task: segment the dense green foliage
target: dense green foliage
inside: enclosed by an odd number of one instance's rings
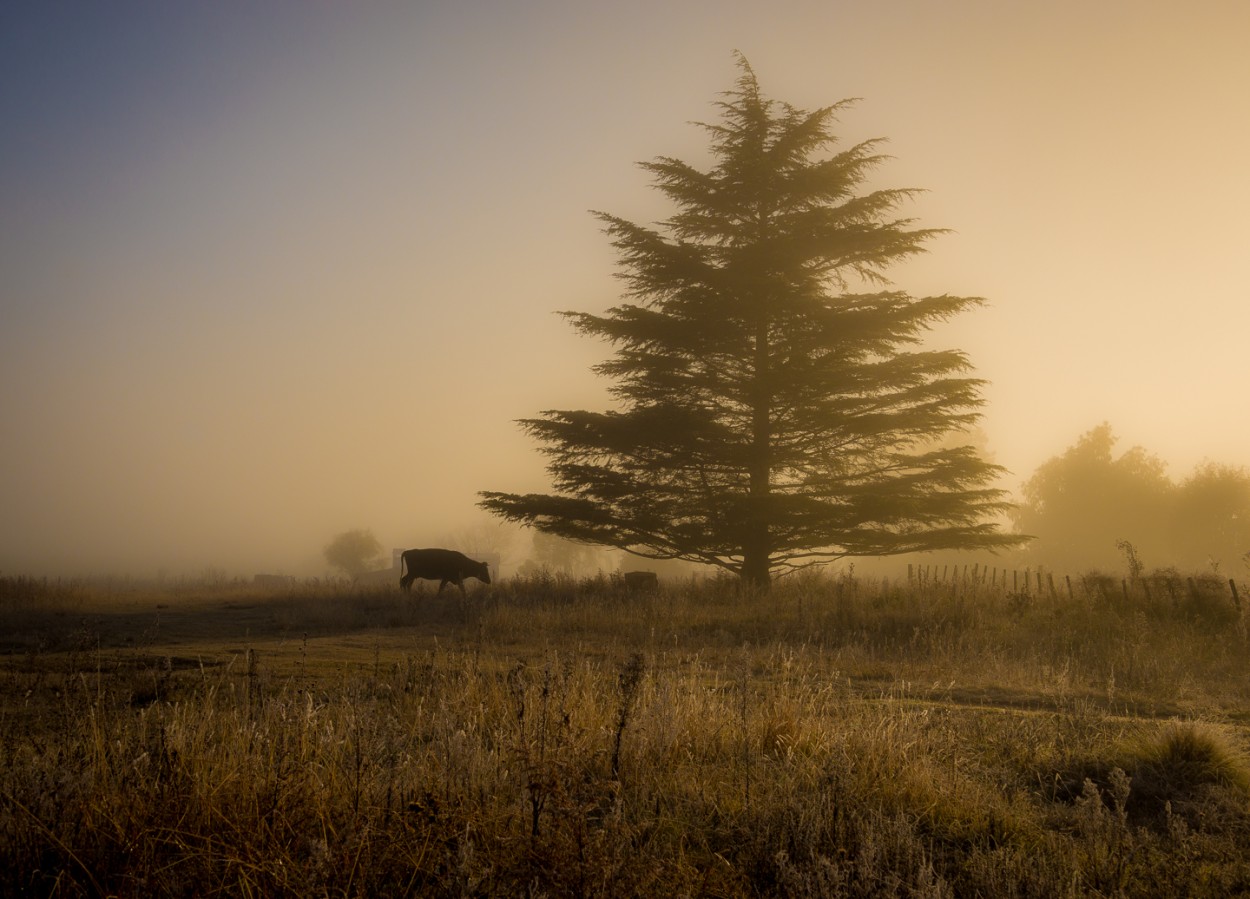
[[[915,297],[889,287],[889,267],[921,251],[935,233],[896,215],[913,190],[867,190],[870,175],[883,159],[874,140],[823,156],[837,140],[832,128],[845,103],[808,112],[766,99],[745,60],[736,87],[719,105],[721,121],[706,125],[713,164],[707,172],[665,156],[643,165],[678,211],[656,230],[605,214],[599,215],[621,258],[628,301],[605,314],[565,313],[580,332],[615,344],[615,356],[596,369],[612,379],[619,408],[608,412],[551,411],[522,425],[542,442],[556,490],[552,495],[483,494],[485,509],[564,537],[620,547],[651,558],[675,558],[721,566],[755,585],[767,585],[772,573],[847,556],[1012,545],[986,518],[1003,508],[1001,493],[989,486],[999,471],[966,446],[943,439],[976,421],[980,387],[963,352],[922,348],[922,337],[931,326],[979,304],[975,297]]]

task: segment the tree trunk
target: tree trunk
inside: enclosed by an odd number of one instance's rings
[[[746,525],[743,543],[743,565],[741,571],[742,581],[750,587],[767,590],[770,583],[770,561],[772,548],[770,538],[770,468],[768,464],[768,443],[766,437],[763,442],[756,440],[756,458],[750,470],[750,491]]]
[[[769,556],[766,551],[759,551],[749,546],[744,549],[744,560],[740,575],[743,585],[755,589],[766,591],[770,586],[770,573]]]
[[[749,498],[741,575],[743,583],[755,589],[768,590],[770,583],[770,504],[772,463],[771,398],[769,387],[769,349],[767,320],[762,318],[756,329],[754,384],[751,457],[749,463]]]

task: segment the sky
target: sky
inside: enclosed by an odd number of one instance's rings
[[[1248,376],[1250,153],[1250,5],[1239,1],[796,0],[613,4],[567,0],[448,2],[14,2],[0,8],[0,575],[321,573],[321,548],[341,530],[371,528],[385,546],[489,544],[493,526],[475,506],[478,490],[546,490],[542,456],[514,422],[545,409],[602,408],[605,384],[588,370],[610,350],[574,333],[556,310],[602,311],[620,300],[614,255],[590,209],[654,223],[672,211],[635,163],[664,155],[700,162],[715,100],[737,80],[735,50],[748,58],[767,96],[808,109],[859,98],[839,119],[845,144],[884,136],[891,157],[872,186],[925,189],[906,213],[946,233],[893,277],[908,292],[985,296],[989,305],[946,324],[933,340],[967,351],[986,386],[983,426],[991,458],[1008,469],[1011,490],[1099,422],[1165,460],[1178,480],[1204,460],[1250,466]]]

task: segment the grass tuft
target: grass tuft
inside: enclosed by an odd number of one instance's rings
[[[1162,816],[1168,804],[1174,809],[1195,807],[1211,790],[1222,790],[1235,795],[1243,802],[1250,799],[1250,765],[1244,752],[1227,728],[1204,721],[1173,721],[1158,727],[1144,728],[1126,748],[1123,766],[1131,778],[1132,794],[1130,810],[1138,814]]]

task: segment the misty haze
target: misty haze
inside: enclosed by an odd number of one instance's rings
[[[1008,895],[1225,896],[1246,892],[1250,825],[1250,421],[1244,413],[1250,129],[1243,114],[1250,8],[1228,3],[953,3],[595,4],[171,5],[143,1],[105,9],[82,3],[0,11],[0,716],[0,893],[18,895]]]
[[[913,2],[889,11],[790,3],[767,14],[686,7],[600,23],[596,11],[549,5],[468,17],[449,5],[397,11],[182,10],[5,14],[0,267],[3,446],[0,572],[44,576],[254,574],[326,575],[320,547],[338,531],[366,526],[389,548],[445,544],[491,520],[475,508],[478,490],[543,491],[550,485],[533,441],[513,423],[544,409],[604,408],[606,383],[589,371],[610,349],[574,334],[553,310],[602,312],[620,300],[614,255],[588,208],[646,223],[672,213],[635,164],[665,153],[700,164],[703,138],[688,122],[712,119],[711,101],[731,84],[731,48],[740,48],[762,74],[768,95],[807,109],[860,96],[837,130],[845,145],[887,137],[874,186],[923,188],[904,214],[947,232],[889,274],[910,293],[986,296],[987,305],[942,327],[935,344],[965,351],[984,380],[984,456],[1007,470],[1001,485],[1015,501],[1038,468],[1106,421],[1126,449],[1140,445],[1179,483],[1205,463],[1242,467],[1250,457],[1250,428],[1240,406],[1247,307],[1239,237],[1250,190],[1243,163],[1250,142],[1240,116],[1246,12],[1217,3],[1181,10],[1120,3],[1013,10],[972,2],[937,8]]]

